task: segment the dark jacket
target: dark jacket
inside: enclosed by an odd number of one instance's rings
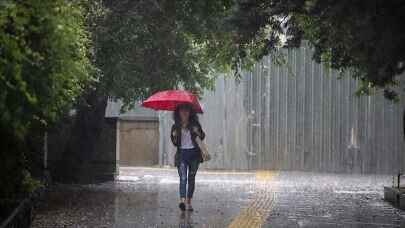
[[[199,153],[198,160],[203,163],[203,160],[200,149],[197,143],[196,142],[196,137],[200,136],[201,140],[205,139],[205,134],[199,122],[190,122],[187,127],[189,130],[191,135],[191,139],[194,146],[198,151]],[[178,166],[180,161],[180,151],[179,151],[181,144],[181,126],[179,125],[173,124],[171,130],[171,134],[170,134],[173,145],[177,147],[177,150],[175,156],[175,166]]]

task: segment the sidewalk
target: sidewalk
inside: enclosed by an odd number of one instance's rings
[[[296,172],[276,172],[272,171],[242,172],[202,171],[198,173],[194,203],[195,212],[182,214],[177,207],[178,195],[178,178],[176,169],[143,168],[122,167],[117,181],[96,185],[59,185],[52,188],[46,205],[39,209],[33,227],[175,227],[298,227],[401,227],[405,214],[382,201],[382,186],[389,183],[391,179],[387,176],[343,175]]]

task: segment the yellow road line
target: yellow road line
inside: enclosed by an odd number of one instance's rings
[[[255,197],[247,207],[241,209],[240,214],[233,219],[228,227],[231,228],[258,228],[262,226],[266,220],[269,215],[274,204],[275,198],[274,185],[272,185],[271,181],[277,173],[274,171],[257,171],[255,175],[255,182],[254,186],[255,190]]]

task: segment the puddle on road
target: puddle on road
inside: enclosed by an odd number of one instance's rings
[[[356,191],[340,190],[335,190],[334,193],[339,194],[352,194],[354,195],[359,194],[372,195],[381,194],[381,192],[375,191]]]
[[[118,176],[117,179],[117,181],[137,181],[141,180],[139,177],[135,176]]]
[[[110,182],[97,185],[59,185],[51,189],[47,203],[37,210],[37,215],[32,227],[124,227],[188,227],[185,225],[191,225],[195,227],[226,227],[232,218],[238,214],[240,208],[247,203],[249,188],[254,176],[245,174],[241,177],[236,175],[198,174],[194,203],[194,213],[182,214],[178,208],[178,177],[176,172],[149,174],[140,172],[135,175],[120,175],[115,182]]]
[[[385,182],[378,180],[376,184],[368,178],[346,177],[301,173],[282,173],[275,178],[271,178],[271,182],[266,182],[272,175],[265,173],[226,174],[219,172],[202,172],[197,175],[197,183],[194,204],[195,212],[183,215],[178,208],[178,179],[177,172],[170,170],[138,170],[134,169],[132,173],[119,176],[117,182],[109,182],[97,185],[61,185],[53,187],[50,191],[47,204],[36,210],[36,217],[32,227],[114,227],[122,228],[131,227],[186,227],[191,225],[195,227],[226,227],[233,221],[238,225],[244,224],[269,225],[263,227],[284,227],[279,224],[299,224],[315,227],[320,224],[370,224],[393,225],[402,224],[400,213],[381,200],[380,184]],[[255,181],[264,188],[255,189]]]

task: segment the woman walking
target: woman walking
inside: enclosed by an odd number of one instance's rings
[[[174,123],[171,130],[171,138],[172,142],[177,148],[175,156],[175,166],[177,167],[180,180],[179,190],[180,194],[180,199],[179,208],[183,211],[187,210],[190,211],[194,211],[191,202],[195,187],[195,178],[199,165],[203,160],[201,152],[196,141],[197,136],[202,140],[205,138],[205,134],[198,120],[198,116],[190,104],[181,104],[176,106],[176,108],[173,114]]]

